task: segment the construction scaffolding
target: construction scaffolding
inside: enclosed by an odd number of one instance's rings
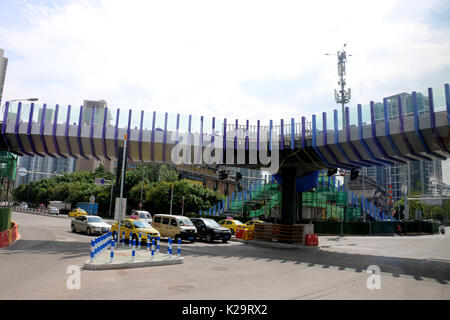
[[[301,195],[301,205],[302,207],[300,220],[326,220],[352,222],[364,222],[368,219],[378,221],[385,221],[390,220],[389,216],[384,213],[371,202],[361,196],[360,198],[337,183],[335,177],[329,177],[325,174],[319,174],[318,181],[315,190],[310,192],[303,192]],[[282,204],[281,188],[273,179],[271,183],[255,183],[249,189],[238,193],[234,193],[221,203],[204,212],[200,211],[200,215],[219,215],[240,216],[254,218],[279,218]]]
[[[319,175],[317,189],[313,192],[306,192],[302,194],[302,219],[320,220],[353,221],[359,221],[363,220],[363,212],[359,202],[358,206],[357,200],[351,201],[351,194],[343,189],[340,185],[336,186],[336,182],[334,177],[329,177],[323,174]]]
[[[12,196],[12,192],[14,187],[14,183],[16,175],[16,168],[18,156],[6,151],[0,151],[0,181],[1,185],[0,200],[2,203],[2,205],[7,205],[11,202]]]

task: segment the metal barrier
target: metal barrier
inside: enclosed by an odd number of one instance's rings
[[[110,254],[109,263],[114,263],[115,257],[115,249],[119,250],[120,239],[114,240],[111,232],[110,232],[91,240],[90,255],[90,263],[94,263],[96,257],[106,249],[110,249]],[[156,239],[151,239],[151,245],[149,240],[147,243],[147,249],[142,245],[140,249],[136,240],[134,237],[130,242],[132,248],[124,250],[131,251],[130,260],[126,261],[132,263],[136,262],[136,252],[142,250],[148,251],[149,255],[147,260],[152,261],[155,259],[155,250],[159,255],[159,243],[160,239],[159,237]],[[169,237],[168,239],[167,258],[165,258],[169,260],[173,259],[173,245],[174,247],[173,239]],[[181,258],[181,239],[178,239],[177,248],[177,258]]]
[[[91,263],[93,263],[96,256],[102,252],[102,251],[111,246],[113,238],[112,237],[112,233],[110,232],[91,240],[91,248],[90,259]]]
[[[11,222],[11,228],[5,231],[1,232],[0,233],[0,248],[2,248],[8,246],[16,240],[19,236],[18,228],[18,224],[16,222],[12,221]]]
[[[294,242],[298,243],[303,244],[303,232],[304,234],[303,226],[299,225],[284,225],[276,224],[260,223],[256,223],[254,231],[254,240],[270,241],[281,242]]]

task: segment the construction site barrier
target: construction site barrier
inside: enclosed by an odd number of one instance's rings
[[[260,223],[256,223],[253,236],[255,240],[269,241],[282,242],[293,242],[303,244],[303,226],[299,225],[284,225],[276,224]]]
[[[11,228],[5,231],[1,232],[0,233],[0,248],[2,248],[8,246],[16,240],[18,239],[19,235],[18,229],[18,225],[15,221],[11,221]]]
[[[247,230],[238,228],[236,231],[235,237],[239,239],[242,239],[245,231]]]
[[[254,240],[254,231],[246,230],[245,231],[242,238],[244,240]]]
[[[306,234],[305,237],[305,245],[308,246],[318,246],[319,242],[318,241],[318,235],[316,234]]]

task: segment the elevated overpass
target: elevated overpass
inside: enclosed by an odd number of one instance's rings
[[[150,113],[108,108],[101,109],[65,106],[52,106],[32,104],[6,104],[1,125],[0,149],[23,155],[50,157],[67,157],[117,161],[119,154],[119,148],[123,146],[125,133],[127,137],[127,156],[130,161],[163,163],[212,164],[253,168],[264,168],[279,177],[282,184],[282,223],[290,224],[294,223],[296,208],[296,191],[313,183],[318,170],[332,167],[348,169],[399,163],[420,160],[447,159],[450,154],[450,98],[449,85],[445,84],[441,94],[442,98],[439,105],[435,106],[433,90],[429,87],[426,99],[414,92],[407,99],[400,95],[391,99],[385,98],[382,103],[374,103],[345,110],[346,126],[342,128],[337,109],[331,116],[324,112],[320,116],[313,115],[310,122],[303,116],[261,125],[260,120],[250,126],[249,121],[241,122],[237,119],[230,123],[226,118],[219,122],[212,118]]]

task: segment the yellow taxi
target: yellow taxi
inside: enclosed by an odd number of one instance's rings
[[[251,220],[245,223],[245,224],[247,227],[249,231],[254,231],[255,225],[257,223],[264,223],[264,221],[258,220]]]
[[[78,208],[75,209],[68,213],[69,217],[77,217],[83,215],[87,215],[87,212],[85,210]]]
[[[243,229],[245,230],[249,227],[241,222],[241,221],[233,219],[228,218],[218,222],[220,226],[230,229],[232,235],[234,235],[237,231],[239,229]]]
[[[121,221],[120,232],[120,239],[122,240],[123,236],[123,232],[125,232],[125,240],[129,240],[131,232],[132,239],[135,239],[137,244],[139,237],[139,232],[141,235],[141,240],[146,242],[148,238],[156,240],[160,233],[154,228],[144,219],[126,219]],[[111,227],[111,231],[114,239],[117,241],[118,224],[116,221]]]

